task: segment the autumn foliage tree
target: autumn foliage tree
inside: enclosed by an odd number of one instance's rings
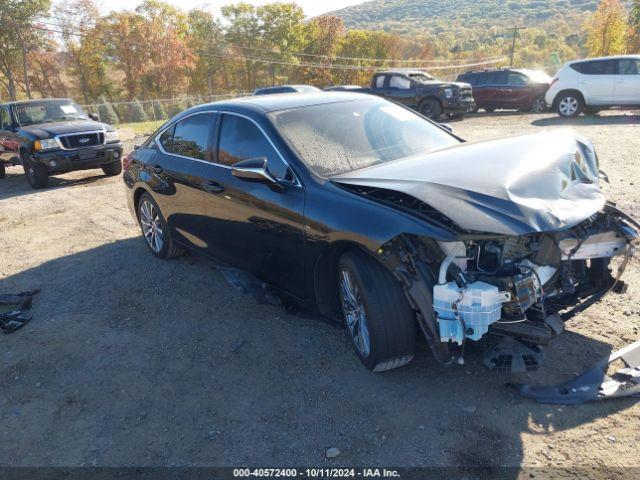
[[[590,56],[603,56],[621,54],[625,52],[626,48],[627,25],[626,20],[627,14],[625,9],[619,0],[602,0],[593,16],[586,22],[585,26],[588,33],[586,44],[587,49]]]

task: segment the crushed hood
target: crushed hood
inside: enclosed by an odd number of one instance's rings
[[[562,129],[489,141],[463,144],[421,156],[410,157],[334,176],[331,180],[338,183],[393,190],[412,196],[444,214],[463,229],[476,232],[511,235],[522,235],[537,232],[554,231],[572,227],[598,211],[605,205],[605,199],[599,187],[599,172],[595,152],[591,143],[569,130]]]

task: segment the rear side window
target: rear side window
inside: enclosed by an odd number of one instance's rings
[[[495,78],[493,84],[498,85],[507,85],[509,84],[508,79],[509,81],[509,73],[505,71],[494,72]]]
[[[389,85],[390,88],[394,88],[406,90],[411,88],[411,80],[405,77],[395,75],[391,77],[391,79]]]
[[[591,61],[583,62],[571,65],[571,69],[572,68],[582,74],[587,75],[611,75],[615,73],[615,60],[599,60],[597,61]]]
[[[524,86],[528,83],[526,78],[522,75],[518,73],[509,72],[508,77],[508,83],[509,85],[518,86]]]
[[[385,81],[385,77],[384,75],[380,75],[376,77],[375,84],[375,88],[383,88],[384,86]]]
[[[218,149],[218,162],[229,167],[242,160],[262,157],[266,157],[269,171],[275,178],[282,180],[290,180],[291,178],[288,168],[262,132],[252,121],[236,115],[224,114],[221,120]]]
[[[211,161],[211,145],[215,116],[211,113],[204,113],[192,115],[178,122],[160,135],[159,142],[168,153],[196,159]]]
[[[618,62],[618,75],[640,75],[640,60],[632,59],[620,59]]]

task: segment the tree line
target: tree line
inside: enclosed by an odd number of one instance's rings
[[[0,98],[71,97],[84,104],[208,95],[218,92],[249,91],[259,86],[282,83],[306,83],[322,86],[333,84],[367,84],[373,70],[389,67],[422,67],[439,76],[452,77],[458,72],[449,66],[473,63],[477,59],[500,58],[497,65],[506,65],[504,57],[511,44],[510,30],[498,27],[431,32],[406,36],[378,30],[347,29],[340,17],[326,15],[306,20],[302,9],[294,3],[273,3],[258,7],[243,3],[223,6],[219,18],[201,7],[185,11],[158,0],[145,0],[134,10],[101,15],[94,0],[61,0],[54,4],[49,0],[0,0]],[[564,61],[588,55],[604,55],[640,51],[640,0],[633,0],[629,12],[619,0],[601,0],[597,12],[588,15],[578,30],[558,16],[520,31],[517,39],[516,66],[552,69]]]

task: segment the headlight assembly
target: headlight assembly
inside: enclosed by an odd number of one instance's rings
[[[453,89],[451,88],[445,88],[444,91],[445,96],[448,100],[449,99],[453,97]]]
[[[105,141],[108,142],[114,142],[119,140],[118,136],[118,132],[114,130],[115,131],[106,131],[105,134]]]
[[[44,139],[42,140],[38,140],[34,142],[34,149],[37,151],[56,149],[61,148],[56,140],[57,139]]]

